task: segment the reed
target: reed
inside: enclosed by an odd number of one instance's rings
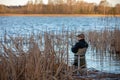
[[[6,34],[3,41],[5,42],[1,43],[0,44],[1,49],[2,47],[0,58],[0,80],[63,80],[67,79],[68,80],[72,80],[72,70],[67,64],[67,62],[66,57],[68,56],[65,50],[68,50],[63,44],[67,46],[66,40],[62,40],[63,34],[59,35],[55,35],[55,33],[48,32],[50,33],[45,32],[44,35],[39,34],[37,35],[32,35],[28,38],[29,37],[16,36],[18,37],[10,37],[9,35],[10,42],[6,42],[7,39]]]
[[[120,39],[119,34],[120,36],[120,30],[117,28],[116,28],[113,30],[106,29],[99,31],[92,31],[88,32],[88,39],[90,44],[92,48],[92,50],[96,50],[96,52],[106,53],[104,52],[109,51],[111,53],[120,53]]]
[[[114,32],[112,32],[113,34],[112,33],[113,38],[111,42],[111,49],[113,47],[115,52],[118,53],[120,53],[120,36],[119,38],[120,33],[120,29],[119,28],[115,28]]]
[[[69,51],[71,47],[69,46],[72,45],[75,41],[75,35],[81,32],[71,31],[72,32],[62,30],[60,33],[54,32],[47,32],[34,34],[30,34],[30,36],[14,36],[16,37],[8,36],[7,34],[3,37],[5,38],[1,38],[2,42],[0,42],[0,80],[74,80],[74,78],[72,76],[74,71],[75,71],[73,67],[69,65]],[[114,47],[114,51],[116,52],[120,52],[120,40],[119,36],[120,34],[120,30],[118,29],[113,30],[113,31],[105,29],[105,30],[98,32],[100,31],[90,31],[87,33],[85,33],[89,42],[90,46],[91,46],[92,50],[96,50],[96,52],[100,52],[102,53],[107,50],[112,50],[111,46],[112,47]],[[9,38],[9,42],[7,41]]]

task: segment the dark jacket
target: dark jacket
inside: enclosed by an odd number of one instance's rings
[[[71,49],[73,53],[77,53],[78,51],[78,49],[87,48],[88,48],[88,43],[84,40],[86,39],[83,39],[79,40],[74,46],[73,45]]]

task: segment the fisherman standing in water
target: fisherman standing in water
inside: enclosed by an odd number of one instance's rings
[[[76,67],[80,67],[81,69],[85,69],[86,67],[86,65],[85,54],[88,47],[88,44],[85,40],[85,35],[83,34],[79,34],[77,37],[78,42],[73,46],[72,47],[71,49],[74,54],[74,64],[72,64]]]

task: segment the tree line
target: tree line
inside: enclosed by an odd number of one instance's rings
[[[110,6],[109,3],[105,0],[104,2],[103,0],[98,4],[100,5],[98,5],[94,3],[88,3],[83,1],[69,0],[48,0],[48,4],[44,4],[43,1],[44,0],[35,0],[35,2],[31,1],[27,1],[29,2],[25,5],[21,6],[10,6],[0,5],[0,13],[13,13],[17,14],[15,13],[20,14],[111,14],[115,15],[116,14],[120,14],[120,4],[116,4],[114,7]]]

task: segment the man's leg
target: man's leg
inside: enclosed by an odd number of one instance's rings
[[[73,64],[76,68],[78,65],[78,55],[74,55],[74,64]]]
[[[86,68],[86,61],[85,56],[81,56],[80,59],[80,65],[81,69],[80,74],[83,75],[87,75]]]
[[[80,67],[83,68],[81,69],[86,68],[86,62],[85,55],[81,55],[83,56],[80,56]]]

